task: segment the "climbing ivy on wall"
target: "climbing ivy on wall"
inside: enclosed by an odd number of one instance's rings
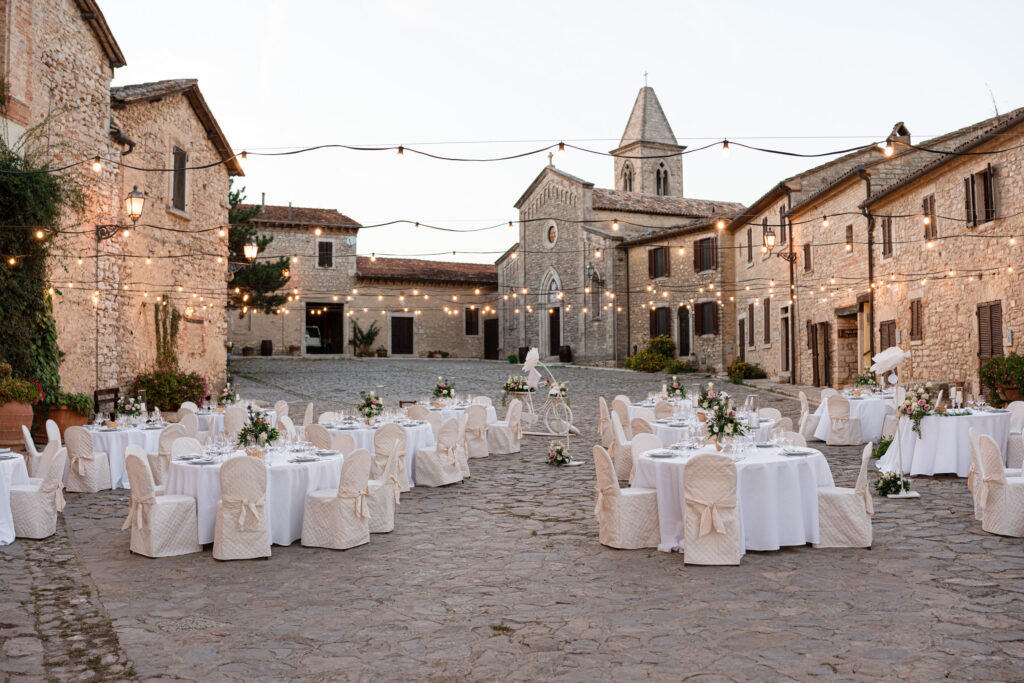
[[[178,364],[177,353],[177,344],[181,315],[177,308],[170,304],[168,296],[164,295],[158,304],[154,306],[154,317],[157,367],[164,369],[176,368]]]

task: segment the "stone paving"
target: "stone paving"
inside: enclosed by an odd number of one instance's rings
[[[473,477],[464,484],[403,494],[393,534],[374,535],[369,545],[342,552],[276,545],[269,561],[217,563],[209,552],[155,561],[127,554],[129,532],[119,532],[127,507],[127,491],[68,496],[69,503],[56,538],[0,547],[0,673],[57,679],[100,678],[423,680],[735,680],[791,678],[1020,680],[1024,675],[1024,541],[985,534],[974,520],[965,481],[949,477],[915,478],[921,500],[900,502],[876,499],[873,550],[793,548],[746,555],[740,567],[683,567],[681,556],[649,550],[621,551],[600,546],[593,514],[594,474],[588,451],[596,440],[596,396],[624,393],[637,397],[661,385],[662,377],[596,369],[564,368],[555,373],[569,384],[581,436],[569,442],[583,467],[556,469],[543,464],[546,439],[527,436],[521,454],[471,461]],[[515,366],[467,361],[248,359],[233,364],[242,395],[268,400],[285,397],[297,413],[312,398],[318,411],[352,405],[360,388],[382,386],[385,399],[416,398],[441,374],[454,379],[458,390],[500,397],[500,383]],[[839,486],[854,484],[859,449],[823,447]],[[761,393],[762,402],[796,419],[798,401]],[[736,386],[732,392],[741,400],[750,389]]]

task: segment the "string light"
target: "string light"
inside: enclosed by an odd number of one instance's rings
[[[729,143],[727,139],[723,140],[721,149],[723,157],[729,157],[730,152]]]
[[[823,217],[823,226],[824,228],[828,228],[830,224],[827,214]]]
[[[92,170],[96,173],[102,172],[103,168],[101,160],[99,156],[96,156],[93,160],[91,166]]]
[[[620,225],[617,219],[613,219],[612,228],[613,231],[619,231],[620,227]]]
[[[719,219],[716,223],[715,226],[717,230],[724,230],[725,228],[725,222],[723,219]]]
[[[599,247],[594,250],[594,256],[597,260],[602,258],[602,251]]]
[[[884,151],[885,157],[889,157],[893,156],[895,150],[891,140],[887,140],[885,144]]]

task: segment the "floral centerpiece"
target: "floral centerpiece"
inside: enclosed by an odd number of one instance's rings
[[[720,401],[720,395],[724,395],[714,390],[713,383],[709,382],[706,386],[702,386],[698,397],[697,404],[698,407],[710,412],[717,406]]]
[[[897,472],[889,472],[882,475],[875,484],[875,488],[879,495],[883,496],[900,494],[902,492],[906,492],[910,490],[910,481]]]
[[[549,447],[549,452],[547,462],[548,465],[560,467],[568,464],[572,462],[572,458],[568,451],[567,447],[562,443],[557,441],[552,441]]]
[[[375,396],[374,391],[368,394],[364,394],[361,401],[357,406],[357,410],[362,416],[368,420],[381,414],[384,408],[383,402]]]
[[[454,398],[454,385],[451,381],[439,376],[437,383],[433,389],[433,398],[441,398],[450,399]]]
[[[668,398],[686,398],[686,391],[682,384],[678,380],[674,374],[671,379],[671,382],[667,383],[666,390]]]
[[[234,390],[231,382],[228,381],[217,400],[218,405],[224,406],[232,404],[238,401],[238,395]]]
[[[855,382],[855,386],[860,387],[869,387],[873,388],[878,387],[876,377],[871,373],[866,373],[857,376]]]
[[[262,457],[265,448],[279,438],[279,431],[271,426],[264,415],[257,412],[250,406],[248,410],[248,418],[246,423],[240,431],[237,442],[239,446],[243,447],[248,455],[256,457]]]
[[[931,382],[924,385],[916,385],[910,388],[900,408],[900,414],[909,417],[913,423],[913,431],[921,438],[921,420],[925,417],[934,413],[934,407],[930,402],[930,398]]]
[[[567,405],[569,405],[568,392],[566,384],[562,382],[558,382],[548,379],[546,381],[548,389],[548,397],[555,397],[563,399]]]
[[[503,386],[502,405],[506,405],[507,398],[510,393],[521,393],[534,392],[536,388],[528,387],[526,377],[510,375],[507,379]]]
[[[141,415],[143,411],[142,401],[135,397],[122,397],[117,401],[116,410],[116,414],[132,417],[137,417]]]
[[[746,432],[746,428],[738,418],[735,410],[731,408],[729,395],[724,392],[719,392],[713,398],[715,402],[710,410],[705,424],[709,437],[713,437],[716,443],[716,447],[721,448],[721,441],[727,437],[743,436]]]

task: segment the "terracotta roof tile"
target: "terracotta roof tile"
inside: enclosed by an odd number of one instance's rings
[[[497,285],[497,266],[490,264],[464,263],[401,258],[377,258],[374,262],[370,257],[358,256],[356,277],[362,279],[462,284]]]
[[[617,210],[626,212],[699,217],[706,217],[720,215],[730,215],[744,209],[741,203],[698,199],[649,195],[594,187],[593,192],[593,209]]]
[[[271,223],[286,226],[290,225],[307,226],[358,228],[360,224],[349,217],[333,209],[271,205],[262,205],[260,211],[251,219],[255,223]],[[240,208],[252,208],[260,205],[244,204]]]

